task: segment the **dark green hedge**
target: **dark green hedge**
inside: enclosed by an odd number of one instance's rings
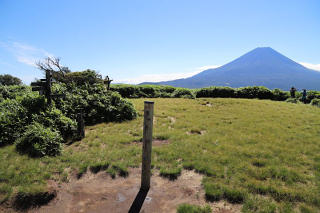
[[[137,114],[132,103],[122,98],[118,93],[106,90],[105,86],[102,84],[97,84],[93,85],[85,84],[81,86],[70,85],[60,84],[56,84],[53,90],[55,95],[54,100],[56,107],[62,111],[68,117],[75,119],[76,114],[79,113],[81,108],[84,115],[85,123],[90,125],[98,123],[103,122],[131,120],[135,118]]]
[[[267,99],[274,100],[283,101],[289,98],[289,93],[278,89],[270,90],[268,88],[260,86],[246,87],[239,88],[223,87],[211,87],[196,89],[177,88],[169,86],[149,85],[133,85],[119,84],[117,85],[112,85],[111,90],[119,93],[122,97],[127,98],[160,98],[158,97],[173,98],[181,97],[188,98],[200,98],[204,97],[219,98],[250,98]],[[312,98],[312,96],[309,97]]]
[[[117,84],[111,86],[111,90],[114,91],[118,92],[122,97],[127,98],[167,98],[172,97],[172,95],[177,88],[169,86],[146,85],[135,85]]]

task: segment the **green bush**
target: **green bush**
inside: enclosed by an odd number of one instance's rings
[[[50,127],[53,129],[58,130],[61,135],[65,140],[69,138],[73,138],[74,134],[76,130],[77,126],[76,122],[70,118],[66,117],[60,110],[53,107],[49,108],[45,111],[38,114],[33,114],[32,119],[34,121],[40,123],[46,127]]]
[[[46,110],[47,106],[46,100],[44,96],[41,96],[37,94],[28,94],[22,97],[21,98],[21,102],[20,100],[21,105],[25,108],[29,116],[30,115],[38,113],[39,113]]]
[[[62,111],[68,117],[74,119],[76,118],[76,114],[80,112],[79,108],[83,111],[86,124],[95,124],[101,122],[119,121],[130,120],[134,119],[137,115],[136,111],[131,103],[121,97],[118,93],[106,90],[104,85],[100,84],[90,85],[84,85],[79,87],[72,85],[66,85],[62,84],[60,85],[55,85],[54,94],[63,95],[62,97],[56,96],[54,99],[56,107]]]
[[[177,209],[177,213],[211,213],[212,211],[211,207],[208,205],[202,207],[200,206],[188,204],[180,204]]]
[[[27,154],[32,157],[40,157],[48,155],[49,156],[55,156],[61,153],[61,144],[63,140],[60,134],[56,131],[45,127],[39,123],[35,122],[28,126],[26,130],[20,138],[15,142],[17,151],[23,154]]]
[[[18,86],[14,85],[16,86],[0,86],[0,99],[15,99],[16,97],[26,95],[28,93],[32,93],[31,91],[31,87],[27,86]]]
[[[7,99],[1,102],[0,103],[0,146],[13,143],[16,139],[20,137],[21,134],[24,130],[24,128],[27,122],[27,114],[25,108],[16,100],[12,99]]]
[[[225,98],[229,98],[236,97],[236,90],[232,88],[228,87],[209,87],[207,88],[203,88],[196,91],[196,97],[199,98],[203,97],[207,97],[218,98],[216,97]]]
[[[178,88],[172,93],[172,97],[177,98],[195,98],[195,96],[192,91],[193,90],[182,88]]]
[[[21,79],[20,79],[9,74],[2,74],[4,75],[0,75],[0,85],[21,85],[22,83]]]
[[[260,86],[255,86],[251,87],[246,87],[238,88],[236,93],[238,98],[246,98],[253,99],[251,98],[266,99],[271,99],[273,98],[273,94],[271,90],[267,89],[266,87]]]
[[[67,83],[71,83],[71,82],[78,86],[83,86],[81,85],[87,84],[92,85],[96,83],[103,83],[102,76],[99,74],[94,70],[86,69],[88,70],[86,70],[79,72],[72,72],[66,73],[63,79],[60,79],[64,82]]]
[[[319,107],[320,107],[320,99],[318,98],[316,98],[311,101],[311,105],[313,105]]]
[[[172,96],[172,93],[177,89],[174,87],[168,86],[148,85],[131,85],[121,84],[111,85],[111,90],[114,91],[118,92],[122,97],[127,98],[157,98],[159,97],[164,98],[168,98]]]
[[[273,93],[273,98],[271,99],[279,101],[284,101],[290,97],[289,92],[286,92],[279,89],[275,89],[271,92]]]

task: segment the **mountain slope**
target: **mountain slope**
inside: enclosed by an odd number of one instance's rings
[[[278,88],[285,90],[289,90],[292,85],[299,89],[320,90],[320,72],[309,69],[295,62],[269,47],[263,47],[261,48],[257,48],[251,51],[229,63],[214,69],[209,69],[191,77],[183,79],[153,83],[141,83],[144,84],[150,84],[169,85],[179,87],[194,88],[198,88],[212,86],[228,86],[232,87],[255,86],[265,86],[271,89]]]

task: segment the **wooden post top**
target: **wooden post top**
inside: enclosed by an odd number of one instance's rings
[[[145,104],[154,104],[154,102],[152,101],[144,101]]]

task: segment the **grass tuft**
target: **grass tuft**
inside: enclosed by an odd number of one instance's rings
[[[177,213],[211,213],[212,211],[211,207],[208,205],[202,207],[197,205],[185,204],[180,204],[177,209]]]
[[[160,171],[160,176],[167,178],[172,181],[177,179],[181,174],[181,170],[183,169],[179,168],[161,168]]]

